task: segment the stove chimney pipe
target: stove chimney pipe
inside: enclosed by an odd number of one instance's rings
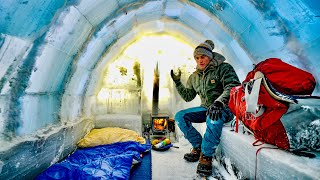
[[[156,66],[154,72],[153,90],[152,107],[152,114],[154,115],[158,115],[159,105],[159,77],[160,79],[159,73],[159,69],[158,62],[157,60]]]

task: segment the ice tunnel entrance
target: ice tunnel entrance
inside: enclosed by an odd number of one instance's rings
[[[182,40],[171,35],[162,33],[162,34],[145,35],[138,38],[117,56],[109,60],[101,74],[100,80],[101,84],[97,87],[96,106],[95,116],[98,123],[102,119],[109,119],[103,117],[116,116],[135,115],[140,116],[141,120],[140,124],[145,124],[150,123],[150,114],[152,110],[153,78],[155,66],[158,63],[160,79],[159,86],[159,107],[158,112],[167,114],[172,117],[176,108],[179,107],[179,102],[176,98],[177,93],[173,87],[173,83],[170,77],[170,69],[176,70],[179,68],[182,72],[182,81],[186,79],[195,69],[195,62],[192,55],[193,47]],[[112,126],[112,124],[107,124]]]

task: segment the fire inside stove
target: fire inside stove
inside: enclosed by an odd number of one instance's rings
[[[156,115],[151,115],[152,125],[152,131],[155,132],[166,132],[168,129],[168,122],[169,116],[165,115],[158,114]]]

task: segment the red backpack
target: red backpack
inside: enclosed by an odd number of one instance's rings
[[[320,150],[319,143],[312,145],[304,144],[300,142],[296,135],[302,132],[315,121],[320,119],[320,98],[316,97],[310,96],[316,85],[314,77],[309,73],[283,62],[279,59],[271,58],[257,64],[255,68],[247,74],[246,78],[241,85],[231,89],[229,104],[230,110],[236,115],[236,119],[239,120],[254,134],[255,138],[263,142],[275,145],[282,149],[291,150],[306,148],[313,150]],[[304,107],[310,107],[308,110]],[[295,96],[297,95],[304,95],[302,96]]]
[[[277,58],[270,58],[258,63],[253,70],[249,72],[243,82],[248,82],[253,79],[256,72],[258,71],[262,72],[269,81],[272,87],[278,91],[285,94],[290,95],[311,95],[315,88],[316,84],[315,79],[312,74],[288,64]]]

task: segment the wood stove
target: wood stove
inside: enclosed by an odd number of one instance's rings
[[[151,114],[151,118],[152,130],[153,133],[167,133],[168,129],[168,124],[169,116],[166,114]]]

